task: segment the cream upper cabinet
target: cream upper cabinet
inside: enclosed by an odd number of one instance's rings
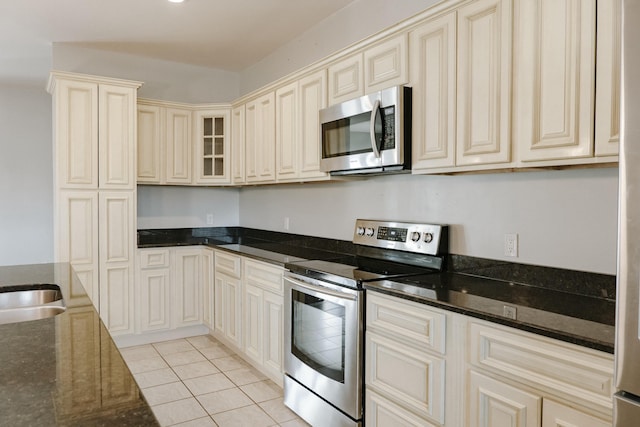
[[[299,124],[298,115],[299,111],[298,102],[298,84],[295,82],[279,88],[275,91],[275,102],[276,162],[276,178],[279,180],[296,179],[299,173],[298,154],[300,142],[298,128]]]
[[[407,36],[405,32],[367,47],[361,52],[353,54],[341,59],[328,67],[328,101],[330,105],[351,99],[392,86],[406,84],[408,80],[408,61]]]
[[[54,151],[56,187],[61,188],[98,188],[98,84],[91,82],[61,79],[52,76],[54,104]]]
[[[457,140],[456,165],[473,165],[506,163],[511,161],[511,120],[512,22],[512,0],[476,0],[457,9],[458,36],[457,51]]]
[[[362,96],[364,92],[363,67],[363,55],[360,53],[342,59],[328,67],[328,88],[329,106],[337,103]]]
[[[409,70],[408,69],[408,49],[407,34],[403,32],[368,48],[364,52],[364,92],[368,93],[384,89],[393,86],[406,84],[408,81]]]
[[[99,187],[106,189],[133,189],[136,184],[135,168],[136,164],[136,107],[136,89],[134,88],[103,84],[99,84],[98,89],[98,130],[99,150],[98,154],[99,162]]]
[[[275,95],[272,91],[246,104],[245,117],[246,122],[245,131],[245,175],[247,183],[262,183],[275,181]]]
[[[195,128],[195,184],[229,184],[231,180],[230,151],[230,112],[228,108],[198,110],[194,112]]]
[[[619,150],[620,128],[621,74],[621,19],[622,11],[621,0],[597,1],[596,76],[595,151],[596,156],[618,155]]]
[[[138,183],[160,184],[163,180],[164,164],[164,150],[161,149],[162,145],[163,126],[162,113],[161,108],[156,105],[150,105],[138,103],[137,108],[137,179]]]
[[[514,138],[518,143],[518,158],[524,162],[592,157],[594,152],[593,133],[595,86],[595,30],[596,0],[520,0],[515,3],[515,63]]]
[[[325,69],[307,76],[299,79],[299,102],[298,106],[299,112],[299,139],[297,144],[298,150],[299,177],[304,180],[315,179],[325,179],[329,177],[328,173],[320,171],[321,145],[319,111],[327,106],[327,79]]]
[[[277,89],[276,94],[276,177],[279,182],[288,182],[327,179],[329,174],[319,171],[321,153],[319,111],[327,105],[326,84],[326,71],[320,71]]]
[[[411,57],[410,79],[412,86],[413,109],[412,132],[412,170],[417,170],[455,166],[456,108],[456,13],[452,12],[438,18],[430,20],[411,31],[409,41]]]
[[[231,140],[232,184],[241,184],[245,182],[245,108],[245,104],[232,108],[231,117]]]
[[[190,184],[192,181],[192,152],[191,129],[192,111],[189,109],[173,108],[165,108],[165,138],[166,160],[166,183],[173,184]]]

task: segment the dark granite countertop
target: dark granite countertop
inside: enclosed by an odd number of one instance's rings
[[[67,310],[57,316],[38,320],[0,325],[0,426],[159,426],[154,416],[88,296],[68,263],[0,267],[0,292],[19,289],[26,285],[37,284],[39,288],[56,285],[60,288]]]
[[[556,339],[610,353],[614,352],[615,324],[615,300],[595,297],[478,276],[472,274],[448,272],[444,273],[365,283],[365,288],[444,309],[465,315],[501,324]],[[515,309],[515,319],[505,317],[504,306]]]
[[[534,266],[451,254],[447,259],[445,273],[425,276],[421,278],[407,279],[407,283],[401,284],[384,281],[366,283],[366,288],[527,331],[613,354],[615,331],[615,276],[539,266]],[[206,245],[263,261],[280,265],[301,260],[329,260],[356,253],[356,247],[350,242],[239,227],[154,230],[140,230],[138,234],[138,246],[142,248],[187,245]],[[504,304],[516,308],[516,321],[504,316]]]

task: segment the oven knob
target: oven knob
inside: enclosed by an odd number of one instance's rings
[[[433,234],[431,233],[425,233],[424,237],[424,241],[425,243],[429,243],[433,241]]]
[[[360,226],[358,227],[357,228],[357,235],[362,236],[365,234],[365,228]]]
[[[372,237],[374,234],[374,229],[370,227],[368,228],[366,228],[366,236],[368,237]]]
[[[418,232],[412,232],[410,237],[413,242],[418,242],[420,239],[420,233]]]

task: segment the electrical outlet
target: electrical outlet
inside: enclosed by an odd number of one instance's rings
[[[512,233],[514,234],[504,234],[504,255],[510,257],[518,257],[518,234]]]
[[[214,215],[211,213],[210,213],[206,215],[206,221],[207,225],[213,225],[214,221]]]
[[[517,310],[516,312],[516,307],[505,305],[503,307],[503,316],[510,319],[515,320],[516,320],[516,316]]]
[[[288,217],[284,217],[284,219],[283,226],[284,230],[289,230],[290,222],[290,218]]]

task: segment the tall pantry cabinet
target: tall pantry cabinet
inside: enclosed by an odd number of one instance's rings
[[[133,332],[133,286],[136,240],[136,139],[136,109],[137,89],[142,83],[55,71],[50,74],[48,89],[53,98],[54,209],[54,258],[56,262],[68,262],[73,265],[83,286],[91,297],[108,329],[114,335]]]

